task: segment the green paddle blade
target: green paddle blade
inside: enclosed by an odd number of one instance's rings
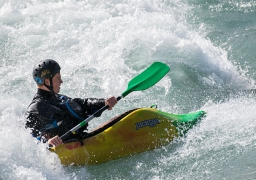
[[[126,90],[122,93],[122,97],[124,97],[133,91],[138,91],[147,89],[151,87],[157,83],[159,81],[168,73],[170,69],[166,64],[159,62],[154,62],[154,63],[140,74],[135,77],[130,81]]]

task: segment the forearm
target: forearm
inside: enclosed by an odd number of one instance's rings
[[[103,99],[91,98],[82,99],[76,98],[78,99],[73,99],[79,104],[80,104],[83,109],[86,113],[90,114],[104,106],[105,106],[105,99],[101,98]]]

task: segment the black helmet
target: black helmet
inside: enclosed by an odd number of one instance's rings
[[[33,75],[33,79],[35,80],[37,84],[42,85],[40,84],[44,84],[44,80],[47,78],[53,78],[60,70],[61,69],[58,63],[55,61],[51,59],[46,59],[41,61],[34,67],[32,75]]]

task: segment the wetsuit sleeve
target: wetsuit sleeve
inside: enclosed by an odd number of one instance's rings
[[[29,107],[27,111],[26,116],[27,121],[26,122],[25,127],[30,129],[31,130],[31,134],[39,140],[43,139],[44,141],[58,134],[59,128],[49,129],[50,128],[46,129],[44,128],[48,126],[53,123],[55,119],[56,110],[52,107],[43,105],[44,104],[38,103],[32,103]]]
[[[82,99],[78,98],[75,98],[74,101],[78,103],[82,108],[87,115],[91,115],[92,114],[96,111],[104,106],[105,106],[105,99],[101,98],[103,99],[91,98]]]
[[[25,127],[31,130],[31,133],[33,137],[41,138],[40,137],[40,132],[39,130],[41,125],[37,122],[41,122],[41,120],[38,120],[38,118],[32,114],[31,113],[27,113],[26,122]]]
[[[50,120],[45,117],[38,114],[27,113],[27,120],[25,126],[27,128],[31,130],[31,132],[32,136],[37,138],[37,139],[41,141],[46,142],[48,138],[54,136],[54,134],[50,131],[48,129],[47,133],[41,129],[46,126],[46,123],[44,122],[49,122]]]

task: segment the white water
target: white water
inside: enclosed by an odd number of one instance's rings
[[[248,89],[254,87],[254,80],[248,77],[249,70],[240,67],[240,62],[229,58],[228,51],[214,45],[211,40],[205,37],[207,26],[203,23],[197,28],[188,22],[192,20],[192,7],[188,2],[176,0],[171,2],[154,0],[142,1],[137,0],[129,1],[123,1],[113,0],[105,2],[99,1],[80,1],[70,0],[56,1],[25,0],[12,2],[0,1],[0,85],[1,89],[0,120],[0,178],[5,179],[153,179],[252,179],[256,176],[256,164],[253,158],[255,154],[255,111],[256,105],[254,95],[235,94],[231,95],[224,89]],[[169,65],[171,69],[170,73],[155,86],[145,91],[132,93],[117,104],[113,111],[103,113],[102,117],[94,120],[90,124],[94,127],[112,117],[135,107],[147,107],[154,103],[158,104],[159,109],[169,112],[184,113],[201,109],[207,111],[207,117],[196,127],[191,130],[186,137],[179,139],[167,146],[134,156],[95,166],[73,167],[66,167],[61,165],[56,155],[48,151],[43,144],[37,144],[24,127],[24,114],[36,90],[31,74],[34,64],[45,58],[51,58],[57,60],[62,68],[62,75],[64,82],[61,89],[61,93],[74,97],[107,97],[111,95],[118,96],[125,90],[128,82],[135,76],[155,61],[160,61]]]

